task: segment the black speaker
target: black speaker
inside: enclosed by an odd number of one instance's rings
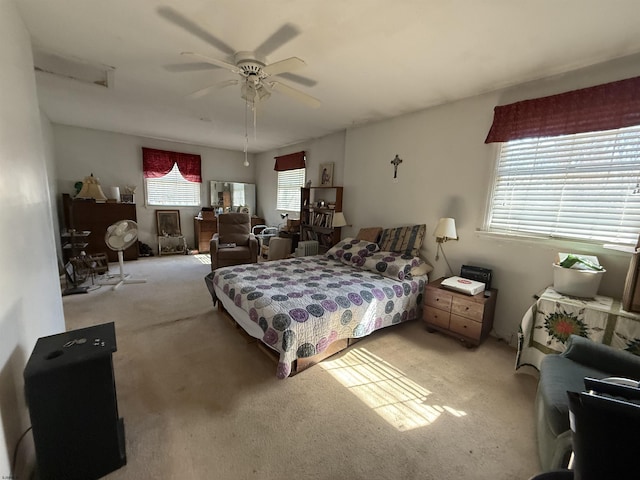
[[[462,265],[461,270],[460,277],[480,282],[485,283],[485,289],[490,290],[491,286],[492,274],[492,270],[480,267],[468,265]]]
[[[24,371],[25,392],[31,420],[36,453],[38,479],[98,479],[126,464],[124,424],[118,413],[112,358],[112,353],[117,350],[114,323],[107,323],[38,339]]]

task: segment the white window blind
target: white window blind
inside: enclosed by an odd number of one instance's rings
[[[300,188],[305,185],[306,173],[305,168],[282,171],[278,171],[277,190],[277,202],[276,209],[295,212],[300,210],[300,201],[301,193]]]
[[[636,244],[640,230],[640,125],[613,130],[552,137],[514,140],[501,145],[487,222],[488,230],[532,234],[552,237],[631,245]]]
[[[200,206],[200,183],[187,181],[181,174],[176,163],[171,170],[166,176],[158,178],[150,178],[146,179],[146,187],[147,205],[162,206]]]

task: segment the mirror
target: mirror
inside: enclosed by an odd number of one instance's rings
[[[255,184],[211,180],[210,183],[210,198],[211,206],[217,212],[245,212],[251,215],[256,215],[256,201]]]

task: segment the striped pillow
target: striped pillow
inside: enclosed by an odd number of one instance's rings
[[[383,230],[380,239],[378,243],[381,250],[395,252],[413,256],[417,256],[426,232],[426,224],[418,225],[386,229]]]

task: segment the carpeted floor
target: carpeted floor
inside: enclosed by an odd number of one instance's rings
[[[86,294],[67,296],[63,298],[67,330],[114,321],[118,345],[114,362],[119,408],[126,430],[127,465],[105,477],[109,479],[435,479],[527,479],[538,471],[533,418],[533,401],[537,382],[534,377],[514,372],[515,350],[491,337],[477,349],[466,349],[451,337],[427,333],[418,320],[382,330],[319,365],[286,380],[275,379],[276,365],[234,328],[214,309],[203,279],[210,269],[205,256],[164,256],[124,263],[132,277],[146,279],[148,283],[125,285],[115,291],[105,285]],[[111,264],[111,273],[116,273],[118,264]]]

